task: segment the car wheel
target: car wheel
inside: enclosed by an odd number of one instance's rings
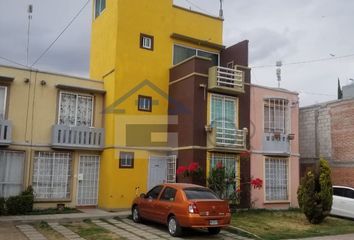
[[[170,235],[174,237],[176,237],[181,236],[182,232],[182,229],[179,224],[176,218],[174,217],[176,216],[171,216],[168,220],[168,230]]]
[[[209,229],[208,227],[208,232],[213,235],[217,235],[216,234],[220,233],[221,228],[219,227],[210,227]]]
[[[140,215],[138,206],[137,205],[133,207],[132,212],[132,218],[135,223],[140,223],[142,220]]]

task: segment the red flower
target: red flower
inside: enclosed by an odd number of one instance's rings
[[[184,172],[188,171],[188,168],[184,166],[179,166],[176,172],[178,174],[184,174]]]
[[[199,168],[199,164],[196,162],[192,162],[188,167],[188,169],[190,172],[194,172],[195,171]]]
[[[218,169],[224,168],[223,167],[222,162],[218,161],[220,162],[217,162],[216,167]]]
[[[236,189],[236,193],[240,193],[241,192],[241,188],[240,187]]]
[[[257,178],[256,179],[252,179],[251,181],[251,185],[255,188],[259,189],[262,188],[263,182],[261,179]]]
[[[240,158],[248,158],[250,156],[250,152],[249,151],[245,151],[240,153]]]

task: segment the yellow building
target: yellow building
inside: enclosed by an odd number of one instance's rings
[[[249,115],[249,101],[246,96],[239,100],[237,96],[246,94],[249,100],[249,87],[243,87],[243,82],[249,80],[247,41],[229,50],[222,45],[223,19],[196,12],[173,5],[173,0],[94,0],[90,64],[90,78],[102,80],[106,92],[104,114],[106,134],[105,145],[101,159],[99,194],[99,207],[107,209],[129,208],[134,197],[140,193],[148,190],[156,184],[166,181],[176,181],[176,167],[196,160],[203,167],[204,173],[218,161],[225,162],[234,174],[239,173],[240,166],[238,154],[246,149],[246,131],[242,128],[249,128],[249,117],[239,118],[239,104],[248,101],[244,115]],[[231,125],[225,126],[225,120],[215,125],[215,110],[210,106],[219,101],[232,110]],[[220,144],[208,140],[213,133],[203,130],[206,125],[212,125],[209,129],[223,127],[220,137],[227,140]],[[191,127],[191,123],[197,119],[199,109],[202,117],[197,126]],[[200,93],[200,110],[197,101],[187,100],[189,96],[199,96]],[[194,136],[188,136],[188,131],[203,140],[188,141]],[[219,75],[213,74],[222,70],[226,76],[226,82]],[[199,77],[203,79],[199,80],[184,81],[192,77]],[[199,84],[190,86],[182,84],[194,82]],[[214,79],[214,87],[211,81],[208,88],[208,79]],[[192,114],[183,114],[183,109]],[[221,65],[225,68],[211,68]],[[229,116],[219,115],[224,118]]]
[[[103,110],[105,92],[102,81],[74,77],[65,75],[4,66],[0,66],[0,197],[8,197],[18,194],[28,186],[33,186],[35,193],[35,208],[42,208],[55,207],[59,204],[64,204],[69,207],[97,205],[98,191],[98,178],[101,153],[104,147]]]

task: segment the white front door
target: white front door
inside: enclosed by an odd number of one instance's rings
[[[148,189],[150,189],[159,184],[161,184],[167,182],[175,182],[176,162],[176,156],[151,156],[149,159],[149,164],[148,185]]]
[[[77,205],[82,206],[96,206],[98,203],[98,187],[99,175],[100,161],[100,157],[96,155],[82,155],[79,160],[78,179],[78,188],[77,201]]]

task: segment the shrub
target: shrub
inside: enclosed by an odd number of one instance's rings
[[[5,200],[2,196],[0,199],[0,216],[5,214]]]
[[[301,183],[298,189],[298,200],[300,208],[305,215],[309,222],[313,224],[318,224],[322,222],[329,214],[331,209],[332,203],[332,197],[333,193],[331,179],[330,177],[331,173],[329,165],[327,161],[323,159],[320,159],[319,164],[314,171],[308,171],[306,175],[301,181]]]
[[[32,187],[29,187],[18,196],[14,196],[10,197],[6,200],[6,206],[7,212],[9,215],[13,215],[24,214],[32,211],[33,209],[33,204],[34,198],[33,191]]]

